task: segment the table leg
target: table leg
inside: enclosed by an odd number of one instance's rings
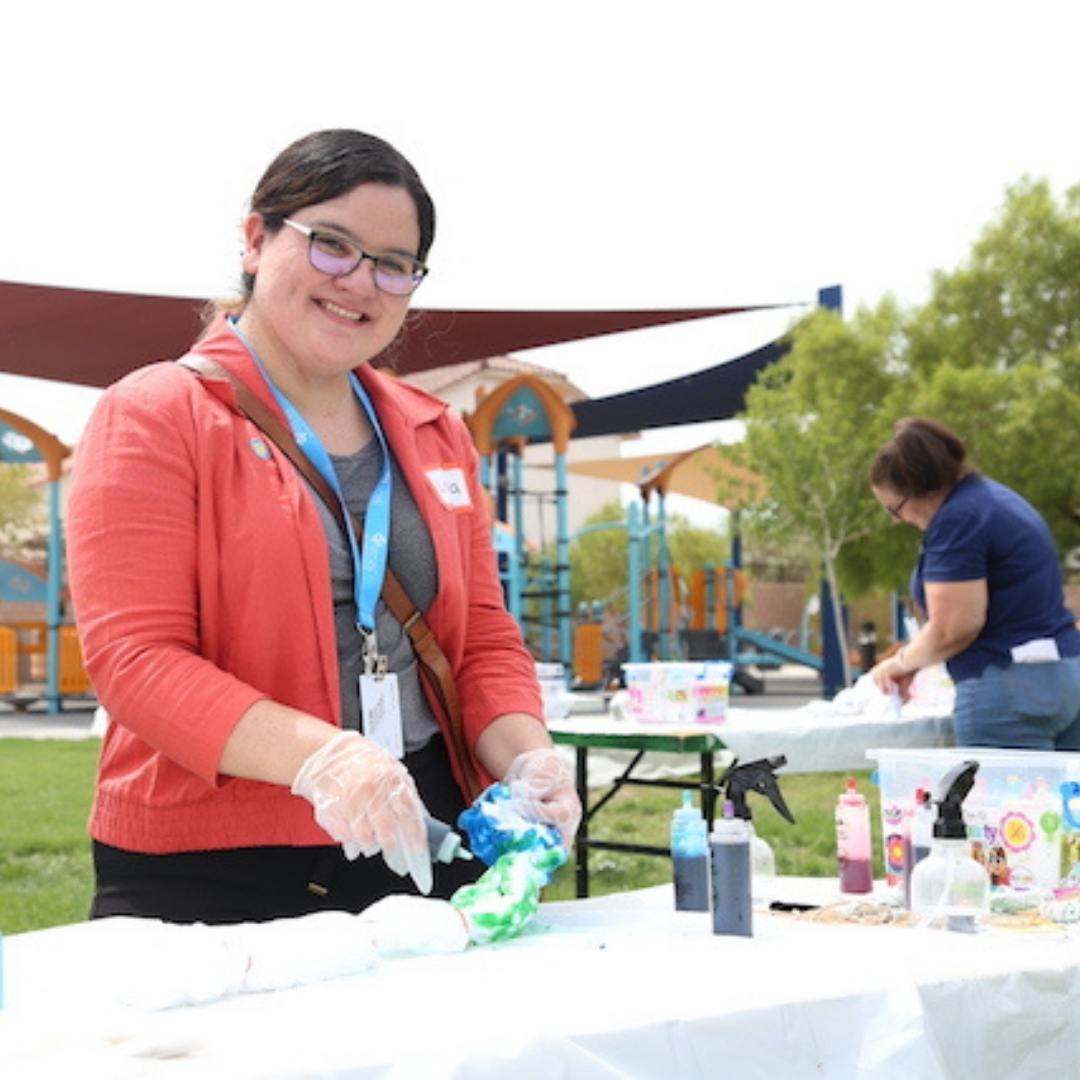
[[[588,852],[588,747],[578,745],[575,749],[576,765],[576,787],[582,809],[582,815],[577,834],[576,855],[576,898],[588,898],[589,883]]]
[[[710,752],[703,752],[701,756],[702,802],[702,813],[707,823],[707,827],[710,833],[714,825],[716,796],[714,765],[714,755]]]

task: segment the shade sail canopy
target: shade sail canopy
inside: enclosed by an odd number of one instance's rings
[[[203,299],[155,296],[0,282],[0,371],[95,386],[106,386],[135,368],[152,361],[183,355],[201,331]],[[775,307],[784,305],[681,309],[580,311],[525,310],[521,311],[413,309],[397,342],[382,358],[402,374],[599,335]]]
[[[683,452],[570,463],[567,467],[570,473],[636,485],[644,493],[654,490],[691,497],[737,509],[763,492],[763,483],[756,474],[732,461],[721,448],[710,444]]]
[[[580,438],[702,422],[729,419],[744,408],[746,393],[761,370],[784,355],[790,347],[782,339],[705,370],[617,395],[575,403],[571,406],[577,420],[573,437]]]

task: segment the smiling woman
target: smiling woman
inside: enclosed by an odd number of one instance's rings
[[[69,549],[72,589],[87,669],[113,721],[104,740],[91,824],[96,881],[92,913],[209,922],[272,918],[328,908],[358,911],[391,892],[418,891],[444,898],[483,869],[476,864],[431,865],[425,818],[453,822],[479,788],[496,778],[514,785],[530,815],[556,825],[569,845],[581,808],[544,727],[534,665],[503,602],[473,446],[464,425],[440,401],[377,371],[370,364],[397,336],[425,270],[435,223],[433,203],[412,166],[388,143],[359,131],[316,131],[286,148],[262,175],[244,223],[241,297],[216,313],[191,355],[135,371],[106,392],[78,447],[69,512]],[[433,478],[449,468],[461,475],[465,499],[448,506]]]

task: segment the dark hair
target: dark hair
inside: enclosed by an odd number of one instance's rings
[[[966,462],[966,447],[961,437],[940,421],[924,417],[910,417],[898,420],[894,427],[894,437],[877,452],[870,471],[870,484],[875,487],[887,486],[902,496],[917,497],[949,490],[963,477],[974,471]]]
[[[423,263],[433,243],[435,228],[435,206],[415,169],[404,156],[388,143],[378,137],[351,129],[328,129],[306,135],[286,147],[271,163],[259,181],[251,198],[250,210],[262,214],[267,230],[272,233],[281,229],[283,219],[306,207],[342,196],[363,183],[376,183],[403,188],[411,196],[416,208],[420,232],[418,258]],[[245,273],[241,276],[244,299],[250,296],[254,282],[253,276]]]

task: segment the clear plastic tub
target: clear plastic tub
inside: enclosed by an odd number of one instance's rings
[[[916,791],[922,789],[937,794],[938,783],[948,770],[966,760],[978,760],[980,767],[963,808],[971,855],[986,868],[993,888],[1006,888],[1019,892],[1048,892],[1073,875],[1080,877],[1080,791],[1070,786],[1080,784],[1080,753],[1046,752],[961,747],[941,749],[868,749],[867,757],[878,762],[883,837],[887,881],[894,886],[904,883],[904,853],[910,850],[910,830],[916,807]]]
[[[713,724],[722,723],[726,718],[732,665],[722,661],[696,663],[676,662],[628,663],[623,664],[629,703],[628,716],[637,721],[686,725],[696,723]]]

